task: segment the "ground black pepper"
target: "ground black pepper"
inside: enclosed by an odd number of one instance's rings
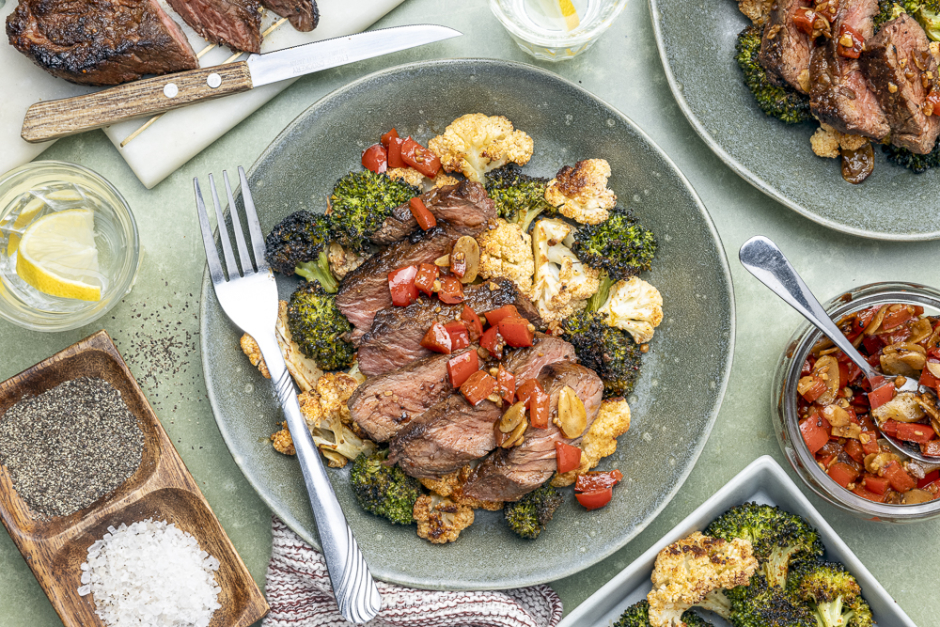
[[[102,379],[86,377],[66,382],[38,396],[21,400],[0,417],[0,462],[9,470],[15,490],[33,510],[46,517],[66,516],[90,505],[125,482],[140,465],[144,437],[133,414],[129,411],[118,390]]]

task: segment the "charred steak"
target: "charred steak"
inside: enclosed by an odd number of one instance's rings
[[[438,220],[445,220],[462,235],[475,236],[484,230],[487,221],[496,217],[495,203],[487,196],[484,186],[476,182],[465,181],[459,184],[446,186],[433,189],[421,195],[424,204]],[[418,228],[417,223],[407,203],[396,208],[371,238],[372,242],[381,245],[387,245],[403,239]]]
[[[22,0],[5,21],[10,44],[54,76],[76,83],[92,85],[112,85],[134,80],[146,74],[162,74],[198,68],[196,56],[181,29],[154,0]]]
[[[260,0],[167,0],[170,5],[183,19],[191,27],[201,36],[210,42],[226,46],[234,50],[259,53],[262,37],[260,27],[261,23]]]
[[[319,11],[315,0],[261,0],[263,5],[279,16],[288,19],[292,26],[297,30],[303,32],[308,32],[313,30],[317,27],[319,20]]]
[[[875,95],[869,87],[858,60],[842,56],[839,51],[839,41],[843,25],[853,29],[867,42],[873,35],[873,17],[878,9],[878,0],[841,0],[832,27],[833,37],[813,50],[811,64],[811,77],[810,104],[812,113],[821,121],[844,133],[868,137],[880,141],[888,135],[890,127]]]
[[[463,495],[482,500],[505,501],[515,501],[540,486],[552,476],[556,469],[555,441],[564,441],[576,445],[580,443],[581,437],[566,440],[554,423],[550,422],[547,429],[528,428],[520,445],[510,449],[498,449],[479,465],[464,487]],[[566,386],[573,388],[586,407],[588,429],[600,410],[604,384],[593,371],[582,366],[565,361],[548,366],[538,380],[551,398],[551,417],[556,416],[559,393]]]
[[[528,379],[537,378],[545,367],[553,363],[565,361],[575,362],[577,358],[573,345],[559,338],[538,333],[533,347],[516,350],[504,358],[503,363],[504,368],[514,375],[517,386]]]
[[[803,5],[802,0],[776,0],[771,6],[767,23],[763,32],[759,57],[759,62],[777,82],[790,86],[801,93],[808,94],[810,57],[814,46],[813,39],[798,28],[794,22],[794,15]]]
[[[937,63],[930,53],[928,37],[918,22],[905,13],[898,18],[885,24],[881,29],[866,45],[860,59],[861,66],[867,77],[868,82],[887,118],[892,130],[892,143],[920,154],[926,154],[932,150],[940,132],[940,118],[936,115],[926,116],[923,110],[926,97],[937,78]]]
[[[540,324],[540,319],[534,306],[526,296],[520,293],[514,283],[506,278],[465,287],[465,302],[458,305],[446,305],[435,299],[424,298],[404,308],[391,306],[376,313],[370,331],[362,337],[358,354],[358,362],[361,371],[369,377],[394,371],[417,359],[431,355],[431,351],[422,347],[420,342],[434,322],[448,322],[459,318],[465,304],[481,315],[485,312],[509,304],[515,305],[520,314],[536,324]]]

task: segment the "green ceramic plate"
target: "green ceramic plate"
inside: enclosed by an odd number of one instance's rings
[[[733,293],[726,259],[713,223],[688,182],[657,146],[627,118],[589,93],[547,71],[520,64],[483,60],[446,60],[402,66],[365,77],[314,104],[282,132],[251,169],[250,184],[265,232],[290,212],[302,209],[321,212],[334,182],[347,171],[360,168],[359,152],[391,127],[425,141],[458,116],[471,111],[505,115],[535,139],[535,154],[526,171],[550,177],[559,167],[582,158],[605,157],[612,165],[611,187],[659,237],[660,251],[654,269],[645,277],[663,292],[666,319],[657,332],[633,400],[633,426],[604,468],[619,467],[626,478],[609,506],[592,514],[582,509],[570,493],[549,527],[536,542],[519,539],[506,528],[500,512],[478,511],[476,522],[452,545],[434,546],[417,537],[413,526],[394,526],[359,509],[348,483],[348,470],[331,471],[336,492],[373,573],[381,579],[420,587],[443,589],[494,589],[550,581],[580,571],[614,552],[639,533],[673,497],[690,472],[711,430],[727,381],[732,359],[734,328]],[[202,357],[208,389],[218,425],[237,463],[271,509],[308,542],[319,541],[296,461],[274,452],[267,438],[281,419],[270,382],[258,375],[238,349],[239,332],[225,318],[206,279],[202,295]],[[296,284],[293,279],[278,279],[284,299]]]
[[[812,152],[809,139],[817,126],[811,123],[789,126],[764,115],[756,105],[733,58],[736,35],[750,22],[738,9],[735,0],[649,0],[656,40],[671,89],[688,120],[717,156],[750,183],[774,199],[810,219],[831,228],[851,234],[877,239],[906,241],[940,239],[940,204],[937,193],[940,170],[917,175],[886,161],[880,147],[875,147],[876,163],[873,174],[861,185],[851,185],[842,180],[839,160],[817,158]]]

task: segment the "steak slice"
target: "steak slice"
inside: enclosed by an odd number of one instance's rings
[[[319,20],[319,11],[315,0],[261,0],[263,5],[279,16],[288,19],[292,26],[297,30],[303,32],[308,32],[313,30],[317,27]]]
[[[503,367],[514,375],[517,386],[527,379],[538,378],[543,368],[553,363],[565,361],[576,362],[577,358],[573,345],[559,338],[538,333],[533,347],[516,350],[503,359]]]
[[[227,46],[231,49],[255,53],[259,53],[262,39],[260,27],[261,23],[260,0],[167,0],[170,5],[183,19],[188,25],[209,42]]]
[[[832,26],[833,38],[813,50],[810,69],[811,73],[810,107],[813,114],[821,121],[844,133],[868,137],[880,141],[888,135],[890,127],[875,95],[869,87],[858,60],[840,56],[838,38],[843,24],[855,30],[866,41],[873,36],[873,16],[878,10],[878,0],[841,0]]]
[[[445,220],[462,235],[475,236],[484,230],[487,221],[496,217],[495,203],[487,196],[484,186],[476,182],[464,181],[456,185],[451,185],[433,189],[421,195],[421,199],[437,220]],[[381,245],[387,245],[403,239],[418,228],[417,222],[412,214],[408,202],[396,208],[371,238],[372,242]]]
[[[550,421],[547,429],[527,428],[523,442],[515,448],[497,450],[478,466],[464,487],[464,495],[481,500],[515,501],[538,487],[550,478],[557,468],[555,443],[561,440],[576,446],[580,443],[581,437],[566,439],[555,424]],[[559,393],[566,386],[572,387],[584,404],[587,415],[587,428],[592,424],[600,409],[603,391],[603,383],[593,370],[568,362],[560,362],[547,367],[538,379],[550,397],[552,419],[556,416]]]
[[[184,33],[155,0],[22,0],[5,21],[10,44],[52,75],[75,83],[91,85],[113,85],[135,80],[146,74],[162,74],[198,68],[198,61]]]
[[[892,129],[892,143],[920,154],[925,154],[931,151],[940,133],[940,118],[936,115],[926,116],[923,110],[926,97],[937,77],[937,64],[930,52],[929,41],[923,29],[916,20],[905,13],[885,25],[866,45],[859,61],[870,86],[883,110]]]
[[[763,33],[758,61],[778,83],[788,85],[804,94],[808,92],[810,59],[814,44],[812,37],[798,29],[794,21],[794,15],[803,5],[802,0],[776,0],[771,7]]]
[[[447,370],[447,362],[455,356],[476,349],[468,348],[449,355],[438,354],[413,362],[398,370],[369,379],[357,388],[347,403],[352,420],[362,428],[374,441],[383,442],[391,439],[429,409],[452,394],[453,390]]]
[[[393,306],[388,285],[388,273],[401,267],[423,263],[430,263],[442,256],[448,254],[461,234],[443,222],[432,230],[415,232],[411,237],[374,255],[344,278],[335,301],[337,306],[355,328],[349,340],[356,344],[369,330],[378,311]]]
[[[507,279],[500,279],[477,285],[465,286],[465,302],[458,305],[447,305],[434,298],[423,298],[405,308],[392,306],[376,313],[370,331],[362,336],[357,357],[360,369],[366,376],[374,376],[394,371],[417,359],[429,356],[433,353],[419,344],[434,322],[448,322],[459,318],[465,304],[479,314],[509,304],[515,305],[519,313],[537,325],[541,322],[535,307],[527,297],[520,292],[512,281]]]

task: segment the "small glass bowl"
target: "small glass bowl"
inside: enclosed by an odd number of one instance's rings
[[[860,497],[835,482],[818,465],[806,446],[799,429],[797,414],[797,387],[803,363],[813,347],[823,336],[815,327],[807,323],[802,325],[792,337],[776,370],[772,386],[772,402],[776,419],[775,432],[784,454],[797,474],[812,491],[833,505],[863,519],[884,522],[912,522],[926,520],[940,516],[940,499],[918,504],[909,505],[876,503]],[[940,291],[922,285],[896,282],[884,282],[862,286],[829,300],[823,305],[832,319],[838,320],[845,314],[874,306],[895,303],[921,305],[931,316],[940,313]]]
[[[627,0],[574,0],[579,9],[580,24],[570,31],[559,28],[550,28],[539,22],[547,19],[534,5],[544,2],[552,2],[556,0],[490,0],[490,7],[493,13],[521,49],[537,59],[554,62],[570,59],[589,49],[600,37],[620,14],[627,4]]]
[[[132,288],[138,272],[140,248],[137,226],[129,206],[115,187],[95,172],[79,165],[56,161],[35,161],[16,168],[0,176],[0,317],[27,329],[49,332],[64,331],[80,327],[101,317],[117,304]],[[101,301],[84,301],[54,297],[40,293],[16,276],[14,262],[8,255],[10,235],[45,213],[46,208],[20,225],[15,218],[26,213],[24,194],[34,191],[43,197],[51,193],[66,190],[71,198],[76,191],[81,200],[64,200],[60,209],[89,206],[95,210],[95,239],[99,254],[99,263],[104,280]]]

